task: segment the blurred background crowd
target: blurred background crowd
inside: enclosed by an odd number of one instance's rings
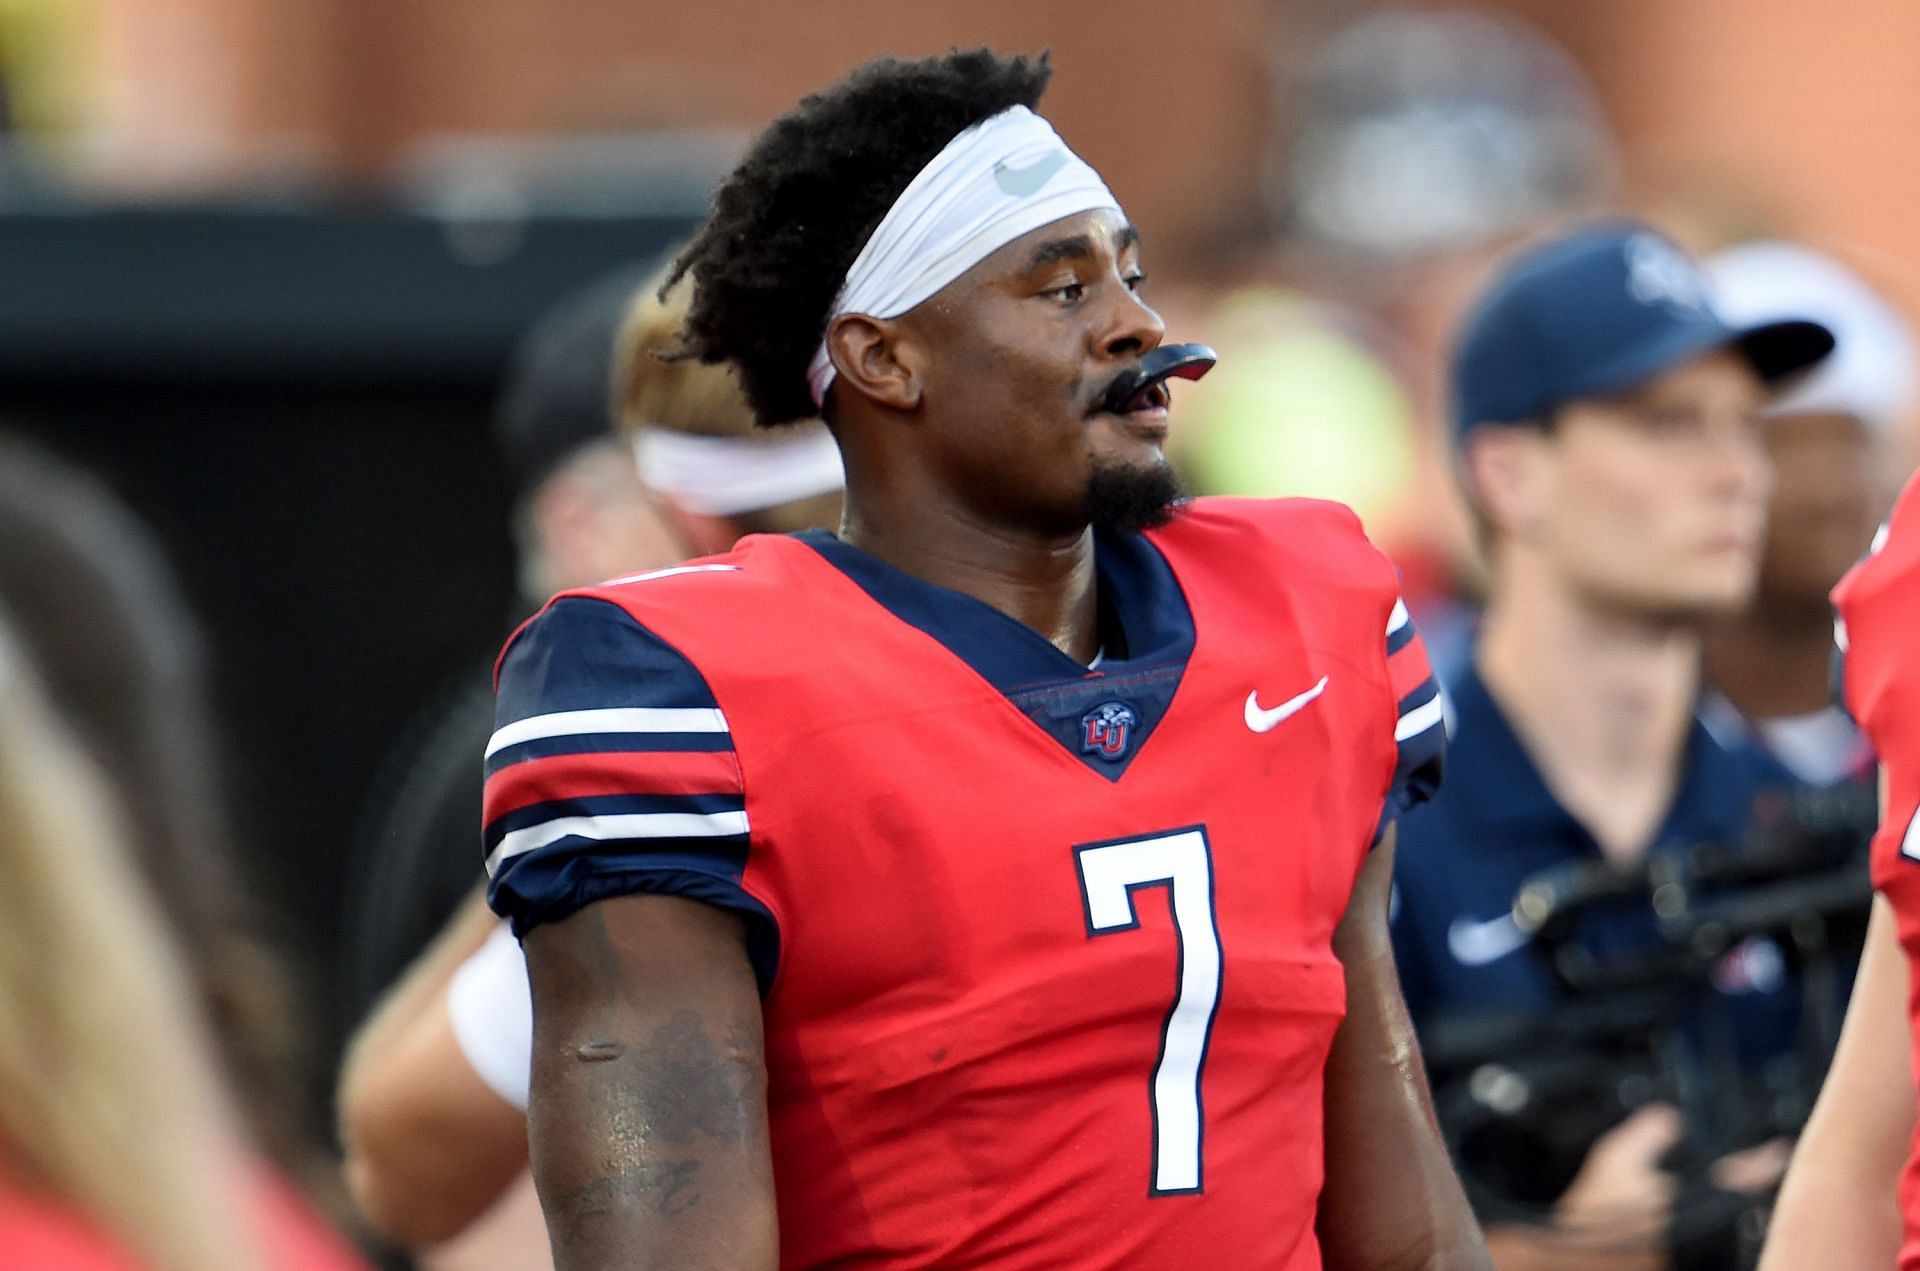
[[[650,358],[670,342],[674,301],[648,302],[649,280],[755,129],[871,54],[1051,47],[1057,74],[1046,112],[1143,228],[1152,292],[1173,337],[1217,346],[1218,371],[1176,395],[1175,458],[1194,492],[1332,497],[1352,504],[1399,567],[1437,666],[1467,658],[1488,579],[1457,486],[1446,368],[1468,304],[1515,246],[1595,215],[1640,217],[1705,262],[1735,320],[1809,315],[1835,331],[1837,353],[1765,437],[1778,474],[1757,593],[1702,633],[1709,676],[1700,717],[1727,744],[1764,749],[1793,780],[1712,848],[1757,849],[1761,866],[1688,859],[1751,904],[1666,933],[1656,969],[1604,976],[1568,953],[1569,914],[1589,904],[1659,902],[1660,878],[1557,874],[1531,929],[1557,993],[1587,1009],[1544,1026],[1495,1008],[1421,1019],[1449,1137],[1489,1222],[1562,1229],[1560,1243],[1514,1243],[1503,1267],[1735,1267],[1751,1258],[1781,1147],[1804,1117],[1833,1036],[1868,896],[1858,854],[1872,821],[1871,758],[1828,704],[1826,590],[1862,551],[1917,455],[1911,319],[1920,301],[1920,164],[1911,162],[1920,8],[1895,0],[1823,8],[1766,0],[1384,4],[1353,0],[935,0],[794,5],[757,0],[0,0],[0,1017],[0,1266],[402,1266],[402,1245],[443,1266],[537,1266],[524,1189],[519,1232],[448,1247],[525,1166],[510,1056],[503,1075],[443,1001],[492,929],[478,905],[480,751],[489,730],[486,668],[506,633],[551,591],[725,547],[735,533],[835,522],[824,488],[740,491],[764,464],[725,378]],[[1668,1044],[1695,1024],[1650,982],[1732,994],[1787,974],[1803,986],[1798,1016],[1729,1112]],[[1438,917],[1463,967],[1501,958],[1498,907]],[[436,1041],[460,1041],[479,1082],[461,1106],[418,1110],[441,1067]],[[451,1126],[488,1090],[502,1100],[477,1131],[499,1165],[481,1169]],[[717,473],[674,447],[677,433],[740,444],[740,467]],[[1581,1169],[1605,1140],[1616,1179]],[[1646,1119],[1677,1105],[1697,1133]],[[421,1161],[409,1143],[438,1136],[443,1159]]]

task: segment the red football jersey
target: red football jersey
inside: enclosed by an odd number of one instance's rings
[[[1326,503],[1199,500],[1149,535],[1102,535],[1096,552],[1108,648],[1091,669],[979,601],[915,580],[825,535],[749,538],[729,555],[560,598],[513,640],[501,661],[500,728],[488,750],[487,842],[494,904],[522,930],[612,893],[649,889],[696,897],[750,914],[764,997],[768,1091],[784,1267],[1066,1268],[1214,1265],[1294,1271],[1321,1265],[1313,1227],[1322,1173],[1322,1071],[1344,1007],[1344,977],[1330,944],[1368,850],[1398,806],[1432,788],[1444,735],[1440,701],[1389,566],[1346,509]]]
[[[1887,899],[1896,917],[1899,939],[1913,969],[1920,972],[1920,656],[1916,656],[1915,633],[1920,630],[1920,476],[1907,486],[1867,558],[1854,567],[1835,589],[1832,597],[1839,615],[1837,634],[1844,652],[1842,690],[1846,707],[1871,741],[1882,763],[1886,808],[1871,850],[1874,885]],[[1901,1271],[1920,1271],[1920,1135],[1918,1131],[1900,1182],[1899,1197],[1906,1233],[1900,1260]],[[1916,1081],[1920,1083],[1920,974],[1914,974],[1909,1007]]]

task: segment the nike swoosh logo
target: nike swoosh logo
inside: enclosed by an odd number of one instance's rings
[[[1516,924],[1511,912],[1485,921],[1457,918],[1450,924],[1447,933],[1448,948],[1453,957],[1463,965],[1472,966],[1484,965],[1504,957],[1525,946],[1531,937]]]
[[[1064,150],[1057,150],[1023,167],[1015,168],[998,161],[993,170],[994,179],[1003,192],[1013,197],[1022,198],[1035,194],[1049,182],[1067,163],[1068,157]]]
[[[1250,692],[1245,704],[1245,721],[1248,728],[1255,733],[1265,733],[1316,699],[1328,685],[1329,677],[1324,675],[1315,686],[1271,709],[1262,709],[1257,703],[1257,690]]]

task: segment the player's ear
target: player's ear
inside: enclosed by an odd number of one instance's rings
[[[912,410],[920,404],[923,386],[914,346],[896,322],[858,314],[843,314],[832,320],[825,341],[843,392],[850,388],[883,405],[899,410]]]
[[[1535,424],[1484,424],[1476,427],[1463,439],[1462,467],[1470,495],[1493,529],[1507,536],[1529,538],[1548,513],[1554,496],[1547,460],[1550,441],[1546,428]]]

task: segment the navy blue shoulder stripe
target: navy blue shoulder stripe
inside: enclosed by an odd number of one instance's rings
[[[540,715],[579,710],[633,708],[714,708],[717,702],[701,674],[682,653],[644,627],[616,603],[591,597],[570,596],[555,600],[515,636],[501,662],[496,712],[497,727]]]

